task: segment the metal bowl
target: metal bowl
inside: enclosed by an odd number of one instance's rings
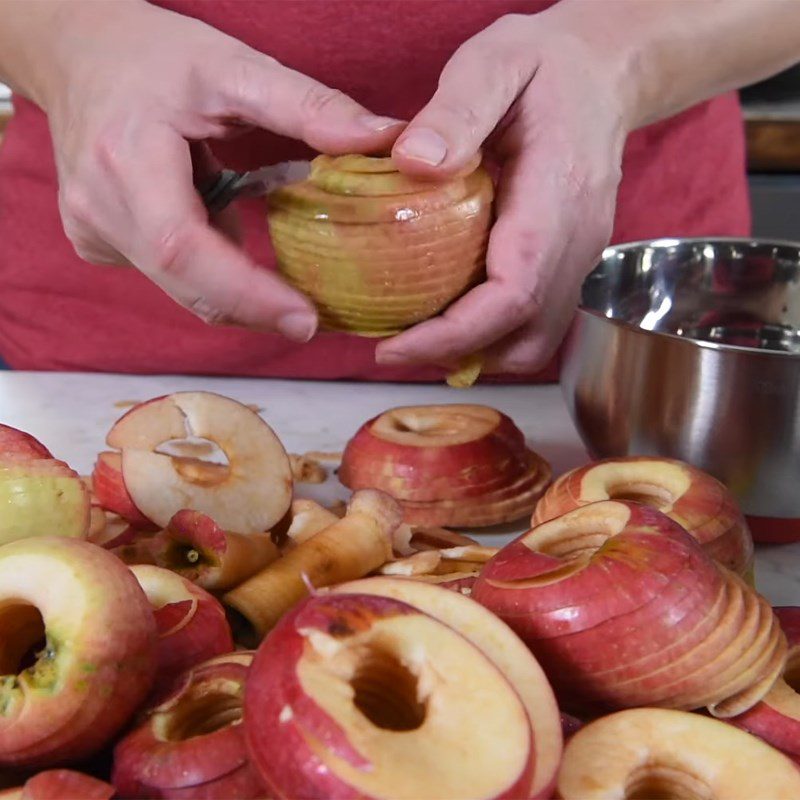
[[[594,456],[657,455],[682,459],[715,475],[735,492],[762,539],[782,540],[800,535],[800,243],[722,239],[662,239],[609,247],[583,287],[582,306],[568,340],[561,382],[567,404],[587,448]]]

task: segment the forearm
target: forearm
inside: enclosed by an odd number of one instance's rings
[[[627,98],[628,126],[635,128],[665,118],[709,97],[764,79],[800,60],[800,2],[796,0],[563,0],[552,11],[561,27],[596,44],[606,57],[605,62],[617,64],[620,90]]]
[[[14,91],[29,98],[42,107],[46,107],[46,99],[52,92],[53,83],[65,67],[65,53],[69,47],[80,49],[81,39],[102,35],[106,26],[134,6],[142,4],[141,0],[20,0],[0,0],[0,81],[10,85]]]

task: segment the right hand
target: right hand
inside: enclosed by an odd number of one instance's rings
[[[350,98],[278,63],[273,59],[198,21],[133,0],[113,3],[64,3],[64,25],[47,79],[44,103],[50,122],[59,179],[59,205],[66,234],[81,257],[94,264],[132,264],[186,308],[211,324],[234,324],[262,331],[278,331],[297,341],[308,341],[316,331],[316,315],[311,303],[269,271],[254,264],[224,231],[231,229],[231,208],[211,221],[193,184],[199,173],[215,168],[203,140],[228,136],[244,126],[256,126],[303,141],[324,153],[368,152],[389,149],[404,123],[372,114]]]

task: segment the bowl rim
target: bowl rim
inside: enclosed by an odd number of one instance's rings
[[[792,360],[800,360],[800,353],[775,350],[760,349],[738,345],[734,345],[690,338],[667,332],[649,330],[623,320],[608,316],[600,311],[579,305],[577,311],[630,331],[647,336],[672,340],[686,346],[697,347],[722,353],[743,354],[760,358],[778,358]],[[647,239],[608,245],[602,252],[601,260],[593,268],[592,273],[610,256],[615,253],[650,247],[666,247],[687,244],[738,244],[748,246],[768,246],[786,247],[796,250],[800,259],[800,241],[773,239],[761,239],[753,237],[716,236],[712,237],[673,237],[665,236],[652,239]]]

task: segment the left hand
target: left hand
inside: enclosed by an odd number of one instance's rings
[[[573,317],[582,281],[597,262],[611,235],[623,148],[627,132],[625,66],[613,47],[600,47],[594,38],[572,34],[569,14],[559,13],[560,4],[540,14],[505,16],[461,46],[443,70],[436,94],[399,137],[391,153],[403,173],[442,178],[460,169],[481,147],[501,164],[496,206],[497,219],[489,237],[486,280],[452,305],[444,313],[378,345],[377,361],[386,364],[428,362],[452,367],[461,356],[483,351],[487,371],[530,372],[544,366],[557,348]]]

